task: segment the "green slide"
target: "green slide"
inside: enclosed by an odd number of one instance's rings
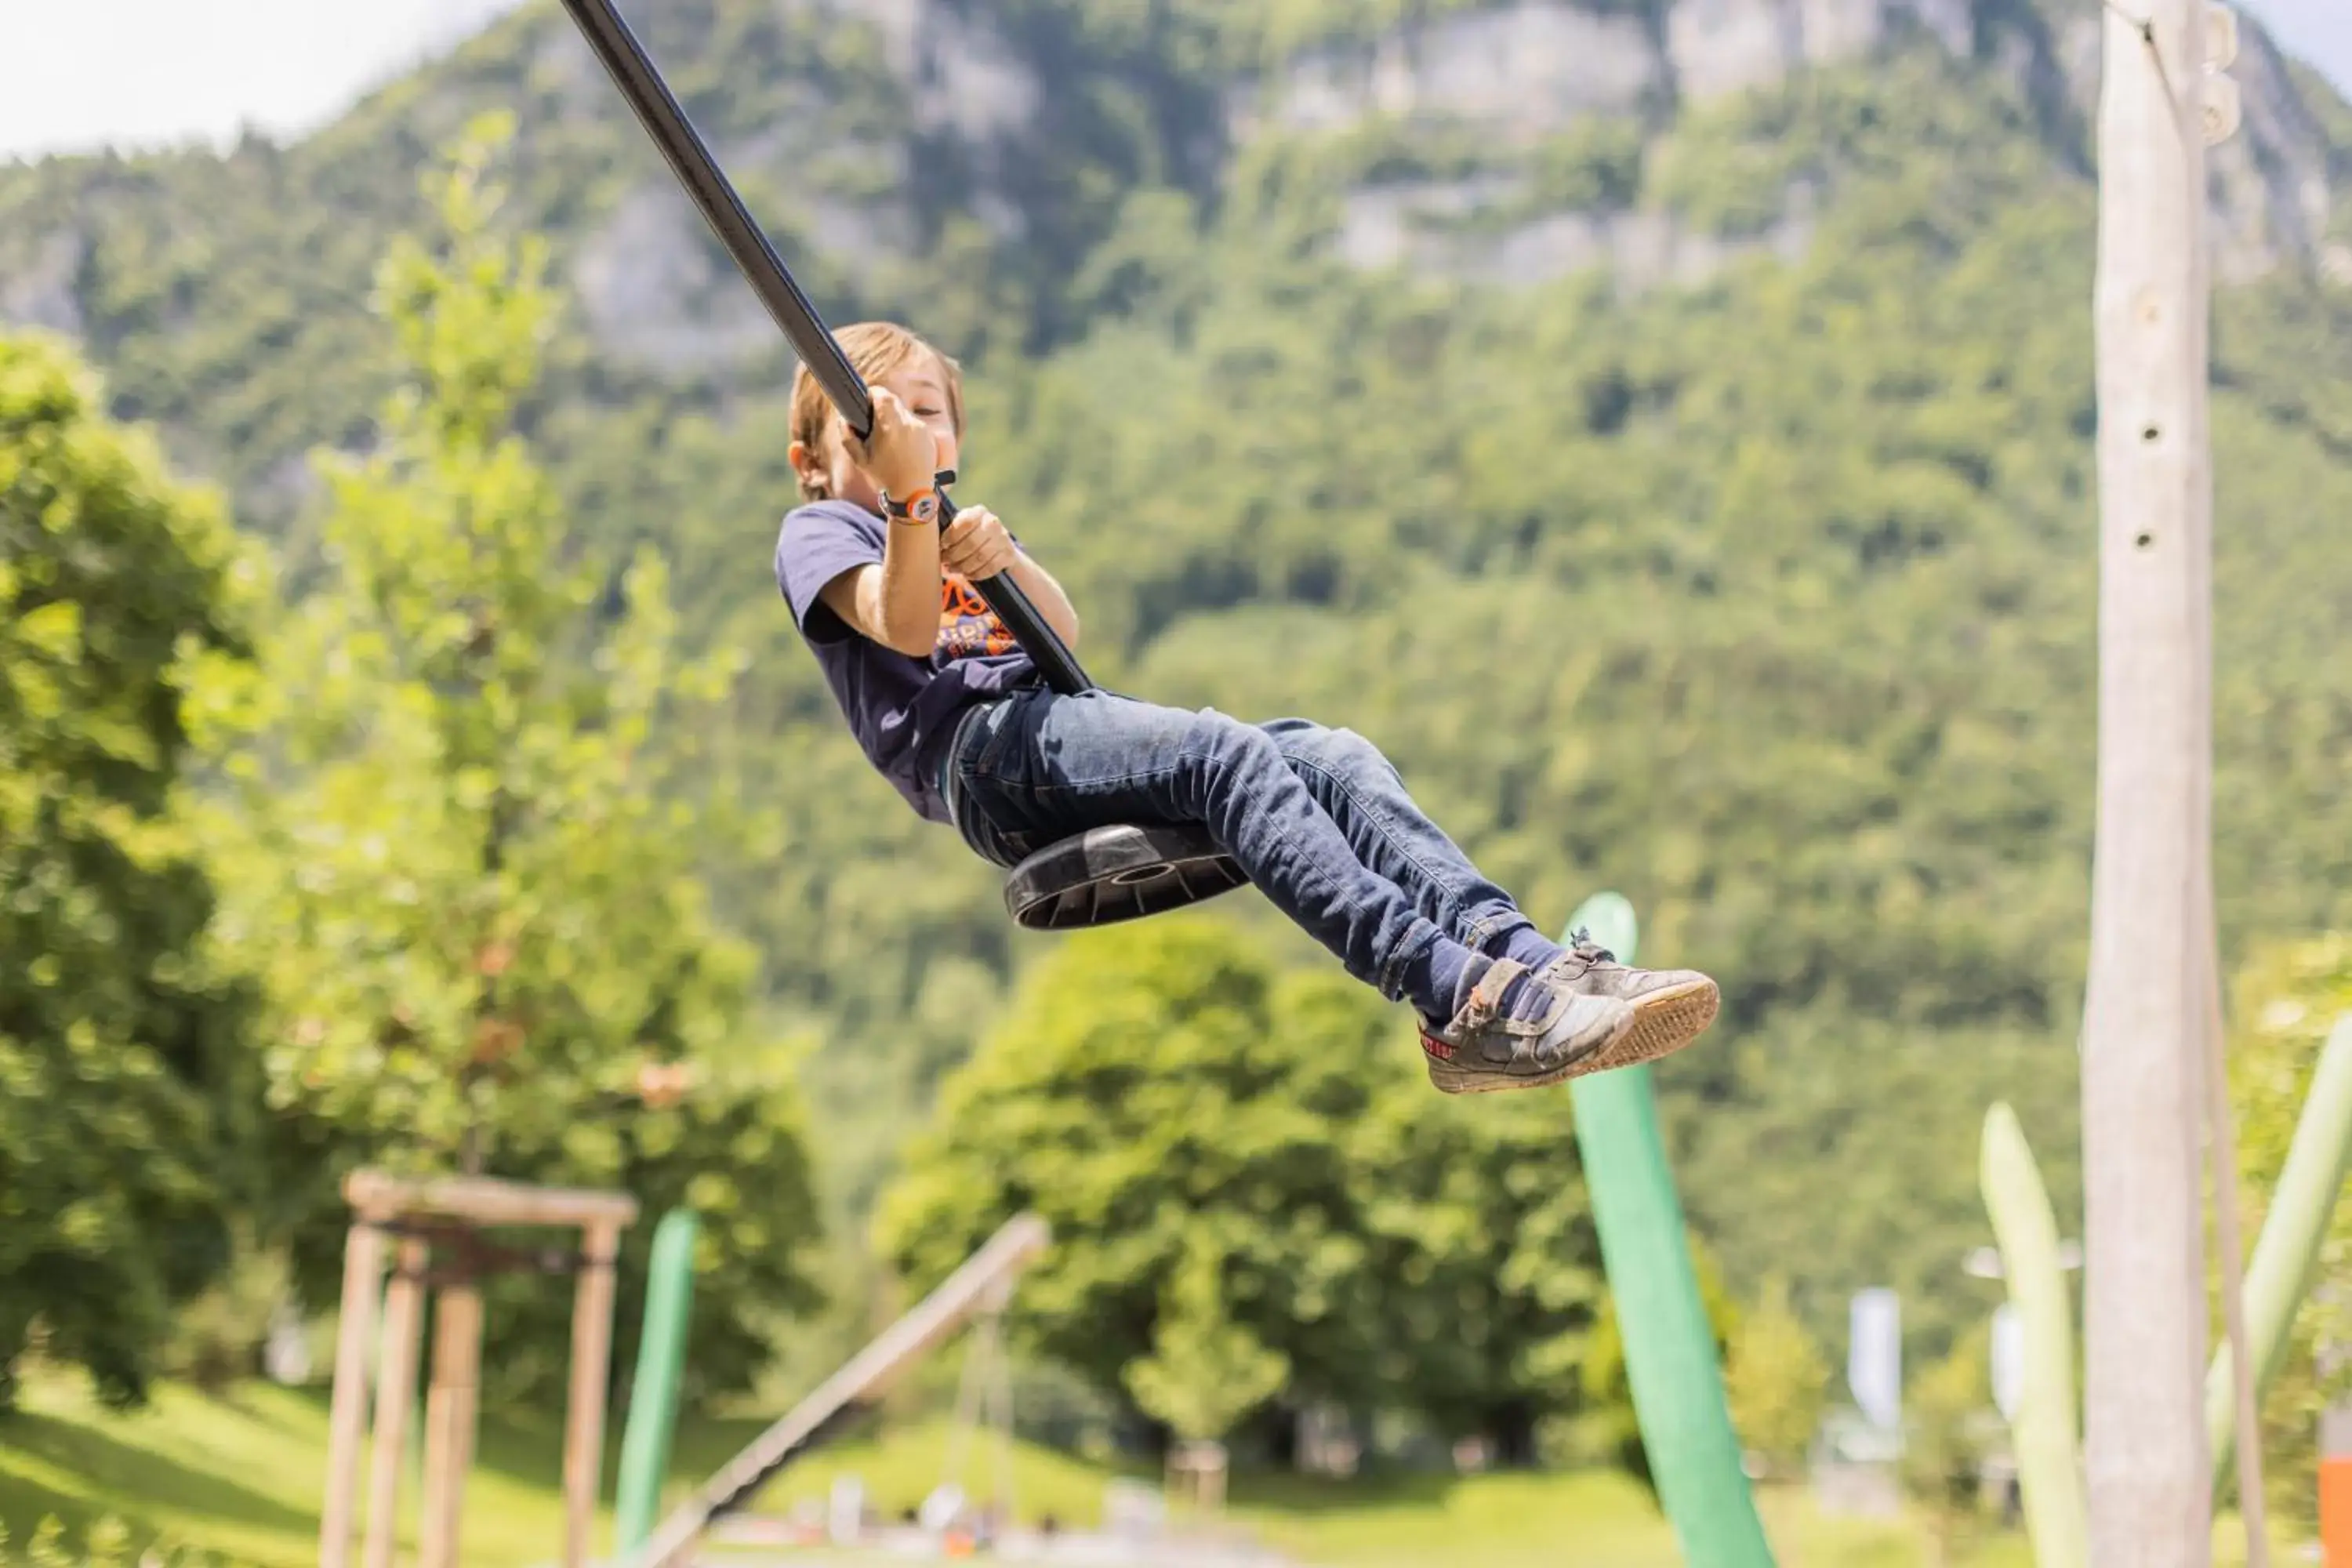
[[[1729,1415],[1717,1351],[1685,1240],[1685,1222],[1660,1133],[1648,1065],[1576,1079],[1571,1085],[1577,1136],[1606,1269],[1622,1333],[1632,1392],[1653,1476],[1686,1562],[1694,1568],[1772,1568],[1773,1558],[1754,1502]],[[1628,963],[1633,963],[1638,931],[1633,907],[1622,896],[1606,891],[1585,901],[1570,922]]]

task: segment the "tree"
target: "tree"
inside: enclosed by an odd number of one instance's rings
[[[289,614],[266,652],[269,684],[230,765],[243,793],[214,819],[225,890],[223,947],[260,978],[268,999],[263,1060],[282,1146],[273,1219],[294,1227],[300,1274],[313,1300],[330,1290],[342,1224],[334,1184],[358,1163],[632,1189],[650,1206],[688,1203],[705,1214],[694,1366],[721,1386],[743,1383],[759,1359],[758,1319],[803,1302],[814,1217],[788,1049],[759,1039],[745,1020],[754,955],[714,920],[693,874],[692,715],[724,697],[730,661],[680,662],[662,562],[646,551],[614,583],[593,559],[569,552],[553,491],[509,423],[532,380],[555,300],[543,283],[543,246],[501,235],[488,167],[503,131],[483,124],[426,183],[443,229],[436,247],[404,240],[386,258],[378,289],[405,373],[369,455],[325,461],[332,501],[321,526],[327,579]],[[510,1278],[492,1287],[490,1384],[515,1394],[560,1383],[565,1291]],[[622,1263],[622,1344],[637,1307],[650,1225],[633,1230]]]
[[[1987,1404],[1989,1334],[1981,1326],[1955,1343],[1951,1351],[1913,1383],[1906,1404],[1904,1443],[1899,1467],[1903,1488],[1928,1519],[1935,1568],[1941,1568],[1966,1542],[1968,1530],[1981,1520],[1979,1466],[1989,1428]]]
[[[140,1399],[175,1307],[219,1272],[228,1254],[225,1216],[251,1184],[243,1159],[252,1083],[239,1037],[250,999],[198,952],[215,901],[184,811],[192,727],[200,710],[236,682],[255,584],[216,500],[170,480],[152,440],[109,422],[97,382],[56,345],[0,335],[0,1407],[12,1391],[10,1369],[37,1326],[47,1355],[86,1366],[110,1401]]]
[[[1816,1432],[1831,1377],[1822,1352],[1792,1309],[1788,1279],[1776,1273],[1766,1280],[1757,1305],[1743,1318],[1733,1338],[1726,1372],[1727,1389],[1735,1425],[1751,1453],[1764,1463],[1767,1474],[1788,1475],[1800,1467]]]
[[[1331,1135],[1332,1116],[1363,1110],[1369,1100],[1362,1079],[1276,1024],[1275,975],[1232,934],[1213,922],[1173,919],[1102,933],[1064,945],[1039,965],[973,1063],[949,1079],[932,1131],[917,1146],[877,1221],[879,1245],[920,1284],[940,1279],[1012,1213],[1033,1206],[1055,1226],[1055,1248],[1015,1298],[1017,1319],[1045,1351],[1114,1397],[1125,1397],[1128,1368],[1153,1354],[1160,1315],[1188,1258],[1214,1257],[1223,1315],[1289,1360],[1298,1379],[1338,1378],[1345,1363],[1365,1364],[1349,1309],[1369,1294],[1344,1157]]]
[[[1373,1281],[1365,1331],[1375,1346],[1378,1387],[1400,1406],[1419,1414],[1444,1437],[1485,1436],[1500,1464],[1528,1465],[1539,1459],[1538,1432],[1563,1416],[1632,1430],[1630,1394],[1621,1371],[1608,1372],[1610,1300],[1565,1095],[1537,1093],[1454,1099],[1431,1092],[1408,1029],[1361,987],[1321,964],[1289,982],[1300,1015],[1332,1020],[1316,1034],[1355,1060],[1375,1089],[1370,1112],[1339,1123],[1370,1248],[1366,1265]]]
[[[1601,1293],[1596,1247],[1559,1097],[1518,1096],[1471,1106],[1431,1093],[1398,1022],[1370,992],[1327,969],[1285,973],[1224,920],[1166,919],[1068,942],[1034,969],[978,1056],[947,1082],[936,1119],[877,1217],[880,1247],[920,1284],[940,1278],[1013,1212],[1034,1207],[1055,1226],[1055,1247],[1016,1297],[1016,1319],[1030,1340],[1111,1397],[1134,1401],[1169,1425],[1208,1431],[1272,1397],[1413,1412],[1445,1436],[1487,1433],[1511,1459],[1531,1458],[1537,1421],[1583,1401],[1581,1376]]]
[[[1281,1389],[1290,1371],[1286,1358],[1232,1320],[1223,1279],[1225,1253],[1209,1232],[1194,1232],[1163,1290],[1153,1331],[1151,1354],[1129,1363],[1123,1377],[1138,1405],[1186,1442],[1223,1440],[1241,1419]]]

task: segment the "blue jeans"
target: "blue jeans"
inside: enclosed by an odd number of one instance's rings
[[[1412,802],[1393,765],[1362,736],[1295,719],[1252,726],[1213,710],[1170,710],[1099,690],[1066,697],[1036,687],[976,710],[961,728],[946,767],[957,827],[979,855],[1007,868],[1052,842],[1096,826],[1124,823],[1201,823],[1272,903],[1338,957],[1350,974],[1398,1000],[1405,966],[1442,940],[1481,951],[1529,921]]]

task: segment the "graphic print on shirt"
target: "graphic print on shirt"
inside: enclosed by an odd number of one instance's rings
[[[1017,651],[1017,641],[969,580],[958,574],[943,574],[939,630],[935,644],[935,657],[956,658],[983,655],[1001,655]]]

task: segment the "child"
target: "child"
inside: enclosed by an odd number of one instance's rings
[[[1078,617],[1057,583],[985,509],[966,504],[944,533],[937,527],[934,472],[959,465],[961,412],[959,366],[900,326],[865,322],[837,335],[874,396],[873,429],[865,442],[852,437],[804,368],[794,381],[789,454],[804,503],[784,518],[775,556],[781,591],[868,758],[924,818],[953,825],[976,852],[1003,867],[1086,828],[1125,822],[1200,822],[1271,902],[1337,955],[1351,974],[1416,1008],[1431,1080],[1448,1094],[1529,1088],[1662,1056],[1691,1042],[1715,1017],[1718,989],[1703,973],[1629,969],[1587,941],[1557,947],[1413,804],[1391,763],[1362,737],[1294,719],[1252,727],[1214,711],[1164,709],[1098,690],[1066,697],[1049,689],[971,584],[1006,572],[1067,645],[1078,642]]]

